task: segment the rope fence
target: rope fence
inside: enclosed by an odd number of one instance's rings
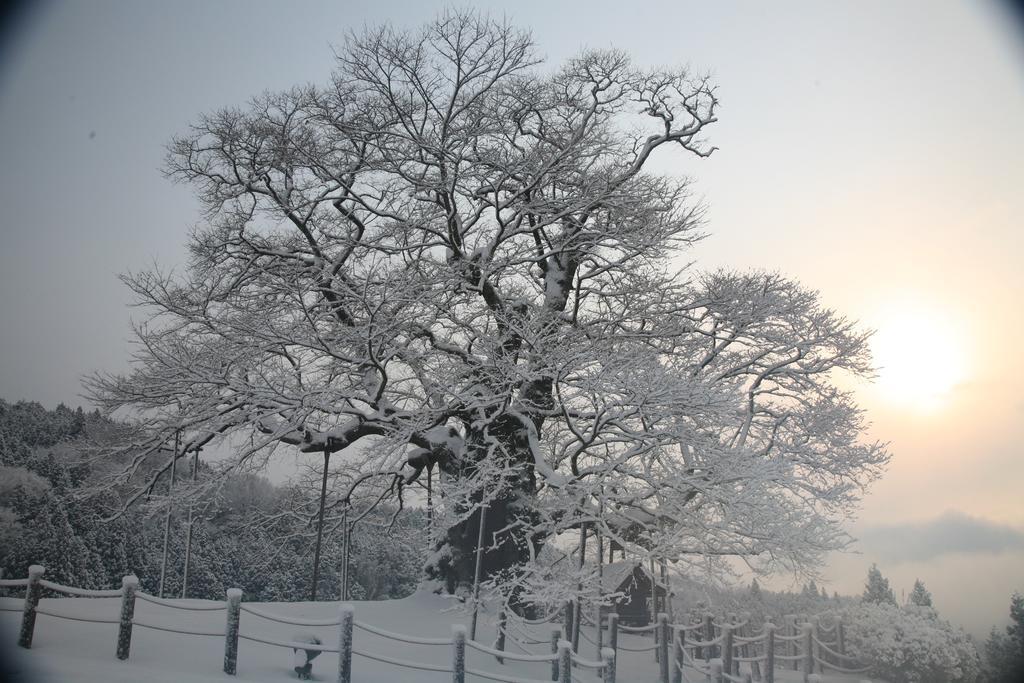
[[[179,610],[190,611],[218,611],[226,609],[226,603],[217,603],[213,605],[183,605],[178,602],[165,599],[139,591],[135,593],[135,597],[144,601],[161,606]],[[120,597],[123,591],[112,591],[116,596]]]
[[[138,578],[126,575],[120,589],[85,589],[43,580],[44,568],[33,564],[27,578],[0,579],[0,587],[26,589],[22,608],[0,604],[0,610],[23,612],[18,645],[30,649],[37,615],[86,623],[118,625],[117,658],[129,659],[133,627],[193,636],[225,639],[224,673],[236,674],[239,640],[289,649],[339,654],[338,683],[352,683],[352,655],[400,668],[450,674],[454,683],[465,683],[465,675],[505,683],[542,683],[543,680],[466,667],[466,648],[495,657],[500,665],[507,661],[549,664],[550,681],[569,683],[578,680],[572,668],[593,670],[606,683],[615,683],[618,652],[653,653],[659,665],[658,683],[683,683],[683,669],[692,669],[715,683],[748,683],[753,679],[774,683],[777,663],[790,663],[808,677],[829,670],[844,674],[861,674],[872,668],[858,665],[856,658],[844,653],[843,621],[836,619],[828,628],[821,628],[816,617],[798,624],[794,616],[786,616],[785,633],[776,633],[776,626],[768,622],[757,632],[752,632],[750,619],[737,620],[735,613],[717,622],[710,613],[695,623],[669,623],[667,614],[658,613],[657,622],[644,626],[620,626],[615,610],[603,615],[595,622],[575,616],[587,629],[608,630],[607,640],[599,631],[593,638],[582,628],[578,629],[584,640],[596,648],[599,659],[584,658],[562,634],[562,629],[553,628],[550,640],[535,639],[526,629],[551,624],[558,615],[555,611],[542,619],[528,620],[503,614],[498,621],[498,638],[492,646],[467,638],[465,628],[453,625],[451,637],[428,637],[400,633],[355,620],[352,605],[342,604],[338,618],[320,619],[286,616],[242,603],[242,591],[229,588],[225,600],[207,602],[164,599],[138,590]],[[401,659],[352,647],[355,629],[394,642],[452,648],[451,666]],[[137,599],[158,607],[189,612],[226,612],[224,629],[186,628],[141,621],[133,616]],[[268,622],[286,625],[338,629],[337,643],[305,642],[240,632],[240,616],[243,612]],[[118,616],[77,615],[39,604],[43,589],[73,598],[121,598]],[[653,633],[653,643],[642,645],[620,643],[620,633],[642,638]],[[521,643],[550,646],[549,654],[532,653]],[[506,651],[506,635],[522,653]],[[781,642],[785,652],[775,652]]]

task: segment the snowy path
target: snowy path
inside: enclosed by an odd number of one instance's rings
[[[118,625],[76,622],[38,615],[33,646],[29,652],[15,646],[21,612],[0,612],[0,651],[16,672],[12,681],[19,683],[139,683],[197,683],[235,681],[278,683],[295,680],[290,650],[243,640],[239,642],[238,673],[234,678],[222,672],[224,642],[222,637],[198,637],[134,627],[130,660],[121,662],[114,655]],[[389,631],[425,637],[449,637],[452,624],[469,623],[468,615],[452,608],[452,601],[427,593],[418,593],[402,600],[355,603],[356,620]],[[448,667],[451,662],[451,646],[400,644],[356,628],[353,641],[356,649],[372,654]],[[223,631],[225,612],[186,612],[139,601],[136,606],[136,619],[144,623],[198,631]],[[356,683],[392,683],[399,681],[450,683],[451,674],[402,669],[357,655],[353,659],[353,678]],[[316,633],[326,645],[336,646],[338,627],[298,627],[269,622],[243,611],[240,633],[286,641],[297,631]],[[500,666],[493,657],[467,648],[468,668],[543,681],[550,678],[550,663],[510,662]],[[43,599],[39,607],[72,616],[117,617],[119,599]],[[619,680],[628,683],[655,683],[658,678],[652,652],[620,652]],[[338,617],[338,603],[275,603],[258,605],[265,612],[294,618],[331,619]],[[336,681],[338,655],[324,652],[313,664],[314,681]],[[492,614],[482,614],[477,641],[490,645],[496,637]],[[626,648],[650,646],[651,638],[622,634],[620,641]],[[550,626],[527,627],[530,638],[547,641],[550,637]],[[574,682],[595,683],[592,671],[574,672]],[[776,679],[780,683],[801,680],[794,672],[778,672]],[[581,656],[595,659],[594,645],[581,643]],[[2,607],[20,607],[21,599],[0,598]],[[535,654],[546,654],[549,648],[543,644],[527,647]],[[859,681],[856,677],[827,676],[827,681]],[[485,680],[472,675],[466,678],[474,683]],[[519,651],[509,644],[509,652]]]

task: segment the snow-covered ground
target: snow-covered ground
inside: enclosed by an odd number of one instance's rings
[[[0,649],[17,683],[193,683],[234,681],[275,682],[295,680],[290,649],[240,640],[236,678],[223,673],[224,638],[193,636],[134,627],[129,661],[118,661],[115,656],[117,625],[71,621],[39,614],[31,651],[15,647],[21,612],[0,611]],[[355,603],[355,620],[389,631],[423,637],[450,637],[452,624],[469,624],[469,617],[449,600],[425,591],[401,600]],[[356,628],[353,647],[365,653],[441,666],[451,666],[452,646],[405,644]],[[136,606],[136,620],[180,630],[223,631],[225,611],[202,612],[177,610],[138,600]],[[354,683],[392,683],[399,681],[450,683],[452,674],[405,669],[356,655],[352,663]],[[337,646],[338,627],[301,627],[269,622],[243,611],[241,618],[241,633],[285,642],[298,632],[315,633],[326,645]],[[551,679],[549,662],[498,662],[491,656],[467,648],[468,668],[541,681]],[[116,618],[119,612],[118,598],[45,598],[39,607],[71,616]],[[618,680],[627,683],[655,683],[659,674],[651,652],[619,652]],[[263,611],[292,618],[333,619],[340,613],[337,602],[273,603],[257,605]],[[314,661],[313,680],[333,681],[337,678],[338,655],[325,652]],[[495,638],[494,613],[482,613],[476,640],[489,645]],[[550,640],[551,626],[523,626],[523,639]],[[620,634],[620,644],[634,649],[651,645],[651,636]],[[574,682],[593,683],[599,680],[589,670],[574,671]],[[596,648],[584,639],[580,647],[582,657],[596,660]],[[0,597],[0,607],[20,608],[21,599]],[[793,672],[777,672],[776,681],[797,681],[801,678]],[[524,649],[537,654],[547,654],[549,646],[533,644]],[[856,681],[860,678],[828,675],[826,681]],[[467,681],[484,681],[478,676],[467,676]],[[703,680],[692,671],[690,681]],[[510,643],[509,652],[522,652]],[[184,604],[205,604],[202,600]]]

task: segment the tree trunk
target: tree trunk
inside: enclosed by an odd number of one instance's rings
[[[481,559],[481,579],[486,580],[503,571],[514,571],[530,559],[530,542],[538,553],[544,539],[540,537],[527,538],[521,530],[508,531],[516,520],[534,516],[527,505],[536,492],[536,481],[525,427],[515,418],[504,416],[491,421],[487,434],[471,432],[467,440],[467,447],[461,462],[444,464],[445,473],[457,479],[464,479],[478,473],[486,458],[500,457],[517,467],[518,476],[504,479],[500,490],[479,491],[472,496],[469,504],[476,508],[466,519],[450,528],[441,542],[441,551],[437,563],[428,569],[428,574],[443,581],[448,592],[468,595],[474,584],[477,540],[480,533],[480,503],[487,497],[488,511],[484,517],[483,548]],[[510,595],[508,604],[517,614],[526,615],[529,607],[519,603],[517,595]],[[495,438],[505,447],[498,456],[492,445]]]

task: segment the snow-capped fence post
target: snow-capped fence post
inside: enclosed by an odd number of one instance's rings
[[[453,639],[453,663],[452,665],[453,683],[465,683],[465,661],[466,629],[464,625],[452,625]]]
[[[558,644],[558,651],[559,683],[572,683],[572,679],[571,675],[572,671],[572,646],[570,641],[562,640]]]
[[[132,633],[132,622],[134,617],[135,601],[135,594],[139,584],[138,578],[132,574],[122,577],[122,594],[119,627],[116,651],[116,655],[119,660],[127,660],[129,656]]]
[[[685,659],[685,644],[686,630],[679,629],[674,640],[674,650],[672,683],[682,683],[683,675],[683,663]]]
[[[709,669],[709,680],[712,683],[724,683],[723,668],[723,664],[722,660],[717,658],[712,660],[708,663]]]
[[[811,624],[805,622],[801,624],[802,634],[802,645],[803,679],[804,683],[808,683],[809,676],[814,673],[813,668],[814,663],[813,654],[813,633]]]
[[[667,613],[661,611],[657,616],[658,646],[660,683],[669,683],[670,668],[668,655],[669,651],[668,645],[670,640],[671,634]]]
[[[562,634],[560,628],[553,628],[551,634],[551,651],[552,655],[556,655],[556,657],[552,659],[551,666],[551,681],[557,681],[559,677],[559,668],[557,656],[558,650],[558,645],[561,640]]]
[[[704,616],[704,641],[712,641],[715,637],[715,631],[713,621],[714,615],[710,613],[706,613]],[[706,662],[709,662],[714,659],[716,654],[714,645],[709,645],[704,648],[704,656]]]
[[[775,634],[775,625],[769,621],[764,624],[765,634],[765,666],[764,679],[765,683],[774,683]]]
[[[722,637],[722,652],[723,668],[726,673],[734,674],[733,665],[733,625],[729,623],[725,623],[721,625]]]
[[[228,588],[226,594],[227,610],[225,636],[224,672],[230,675],[236,675],[237,661],[240,619],[240,606],[242,595],[242,590],[237,588]]]
[[[339,683],[351,683],[351,667],[353,648],[354,607],[350,604],[342,604],[340,608],[339,649],[339,664],[338,679]]]
[[[27,649],[31,648],[34,632],[34,628],[36,617],[36,610],[40,598],[41,590],[40,580],[46,569],[39,565],[30,565],[28,572],[28,583],[26,587],[21,627],[19,634],[18,645]]]
[[[601,672],[605,683],[615,683],[616,673],[615,651],[611,648],[606,647],[601,649],[601,658],[603,665]]]
[[[501,651],[505,651],[507,620],[507,614],[503,605],[499,612],[497,626],[497,637],[495,645],[495,649]],[[495,657],[499,664],[504,664],[504,658],[497,656]]]

